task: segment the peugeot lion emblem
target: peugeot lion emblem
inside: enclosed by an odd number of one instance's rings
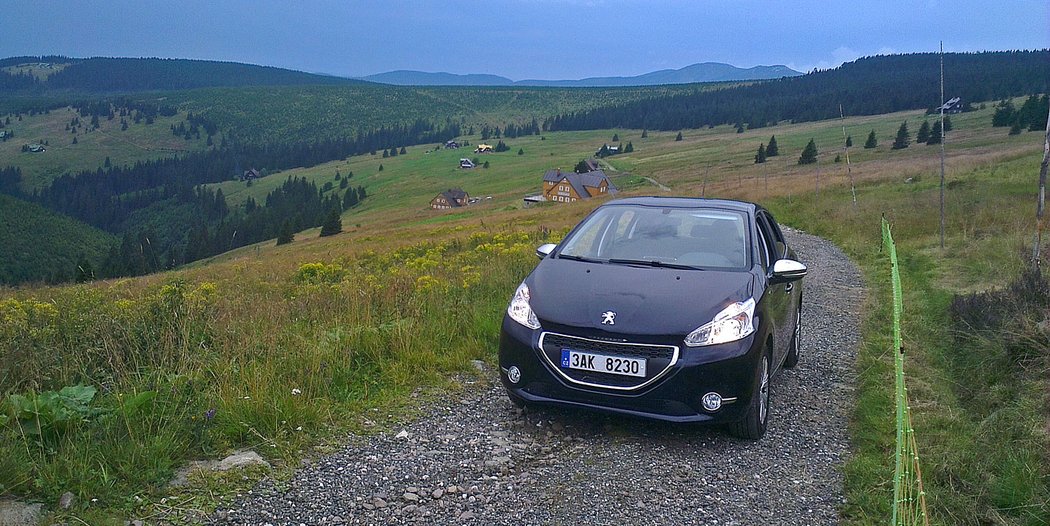
[[[603,313],[602,316],[602,320],[601,324],[605,325],[606,324],[610,325],[614,325],[615,321],[616,313],[610,310]]]

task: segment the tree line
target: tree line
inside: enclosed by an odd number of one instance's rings
[[[717,90],[697,90],[691,93],[658,97],[550,117],[544,121],[543,128],[550,131],[619,128],[652,129],[669,131],[727,124],[754,129],[784,121],[801,122],[839,117],[839,103],[849,115],[873,115],[905,110],[939,106],[939,55],[935,53],[865,57],[831,70],[815,71],[806,75]],[[1028,93],[1046,93],[1050,84],[1050,50],[944,54],[945,83],[949,93],[966,101],[996,100]]]

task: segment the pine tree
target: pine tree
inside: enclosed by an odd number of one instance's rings
[[[874,129],[872,129],[864,145],[864,149],[874,149],[877,145],[877,138]]]
[[[683,136],[681,132],[678,132],[678,133],[675,139],[676,142],[681,141],[683,140]]]
[[[648,134],[647,129],[643,129],[643,131],[641,135],[641,138],[648,138]]]
[[[517,155],[524,155],[524,152],[522,148],[519,148]]]
[[[631,141],[629,141],[626,146],[624,150],[624,153],[632,153],[634,150],[633,145]]]
[[[845,144],[847,148],[853,146],[852,136],[850,135],[848,135],[846,139],[846,140]]]
[[[276,245],[278,246],[291,243],[294,239],[294,231],[290,220],[285,220],[279,230],[276,241]]]
[[[343,202],[343,209],[347,211],[358,204],[358,199],[357,192],[352,187],[345,192]]]
[[[771,138],[766,148],[766,157],[774,157],[779,155],[779,151],[776,139],[774,134]]]
[[[942,135],[941,130],[941,124],[939,120],[934,123],[926,144],[931,145],[941,144]]]
[[[379,170],[380,172],[384,170],[384,168],[383,164],[380,164],[378,168],[378,172]]]
[[[917,133],[916,138],[916,143],[927,143],[930,138],[930,126],[928,121],[924,121]]]
[[[483,168],[488,169],[490,166],[490,164],[488,160],[486,160],[483,165]]]
[[[95,279],[95,273],[93,268],[89,261],[84,256],[80,256],[77,262],[74,275],[75,275],[75,283],[83,283],[91,281]]]
[[[320,232],[320,237],[326,237],[340,233],[342,229],[341,219],[338,210],[332,209],[327,215]]]
[[[891,149],[896,150],[907,148],[910,142],[910,134],[907,127],[907,123],[905,120],[899,128],[895,139]]]
[[[950,116],[946,116],[944,117],[944,121],[943,128],[945,133],[950,132],[952,129],[952,125],[951,121]]]
[[[367,196],[365,189],[362,185],[357,187],[357,192],[359,201],[363,201]]]
[[[809,164],[816,163],[818,151],[813,138],[807,144],[802,153],[797,164]]]
[[[765,163],[767,158],[766,148],[764,143],[759,146],[757,153],[755,157],[755,164]]]
[[[384,158],[388,158],[390,156],[388,150],[385,149],[384,148],[382,157]]]
[[[618,142],[620,141],[619,137],[617,133],[614,133],[614,134],[611,141],[614,142]]]

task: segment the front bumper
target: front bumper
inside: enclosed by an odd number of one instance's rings
[[[547,404],[621,414],[674,422],[731,422],[743,418],[751,401],[756,376],[755,372],[764,346],[757,332],[739,341],[707,347],[685,347],[679,337],[632,336],[591,331],[581,331],[560,327],[551,331],[581,337],[621,341],[625,338],[634,343],[649,345],[675,346],[680,350],[676,359],[665,371],[653,370],[653,381],[644,381],[638,388],[604,387],[578,381],[558,369],[557,363],[545,358],[539,345],[544,329],[530,330],[505,317],[503,322],[499,350],[501,380],[511,396],[532,404]],[[703,395],[711,392],[719,393],[725,400],[718,411],[705,411],[700,403]],[[515,365],[522,372],[518,384],[511,384],[506,370]]]

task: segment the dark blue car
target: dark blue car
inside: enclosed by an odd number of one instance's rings
[[[769,411],[768,381],[782,367],[792,367],[799,361],[803,264],[798,262],[771,213],[757,205],[738,201],[688,198],[642,197],[611,201],[594,210],[557,245],[543,245],[536,250],[541,261],[515,292],[503,321],[499,353],[501,377],[511,400],[519,405],[550,404],[618,413],[670,421],[727,423],[738,436],[757,440],[766,432]]]

